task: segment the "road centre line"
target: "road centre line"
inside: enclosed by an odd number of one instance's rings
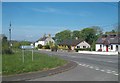
[[[99,70],[103,72],[106,70]]]
[[[93,69],[95,67],[91,66],[89,68]]]
[[[109,73],[113,74],[117,76],[119,75],[116,71],[108,70],[110,69],[105,70],[98,68],[100,67],[95,67],[85,64],[80,63],[77,61],[73,61],[75,62],[79,65],[82,66],[87,67],[93,69],[98,70],[102,72]],[[70,60],[72,61],[74,60]]]

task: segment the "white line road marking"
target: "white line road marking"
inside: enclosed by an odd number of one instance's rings
[[[109,71],[108,71],[105,73],[113,73]]]
[[[92,69],[93,69],[93,66],[88,67]]]
[[[81,65],[84,66],[86,66],[86,64]]]
[[[120,74],[113,74],[118,76]]]
[[[106,70],[99,70],[103,72]]]
[[[94,69],[97,70],[99,70],[99,68]]]
[[[112,71],[107,69],[108,72],[110,72]]]
[[[108,69],[104,70],[105,69],[100,69],[100,68],[95,66],[95,67],[85,64],[80,63],[76,61],[70,60],[77,63],[78,65],[91,68],[92,69],[98,70],[102,72],[109,73],[110,73],[117,76],[120,75],[115,71],[113,71]]]
[[[87,67],[89,67],[89,65],[84,66]]]
[[[83,64],[78,64],[81,65]]]
[[[114,73],[117,71],[112,71]]]

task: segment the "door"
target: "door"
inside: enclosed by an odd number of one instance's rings
[[[116,45],[116,51],[118,51],[118,45]]]
[[[108,45],[106,45],[106,52],[108,52]]]

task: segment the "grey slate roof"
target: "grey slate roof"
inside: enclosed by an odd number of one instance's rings
[[[102,37],[102,36],[99,38],[98,39],[96,42],[96,44],[103,44],[107,45],[112,44],[120,44],[120,37],[117,33],[116,36],[113,34],[111,35],[107,35],[107,37]]]
[[[45,37],[41,38],[38,40],[36,41],[44,41],[49,37]]]
[[[74,46],[78,45],[81,41],[82,43],[82,40],[78,39],[79,40],[73,39],[68,39],[64,40],[57,45],[63,45]]]

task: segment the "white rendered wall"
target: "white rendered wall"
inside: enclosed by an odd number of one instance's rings
[[[97,52],[100,48],[100,45],[103,46],[101,48],[104,53],[106,50],[106,45],[99,44],[96,44],[96,50]],[[111,49],[111,45],[108,46],[108,51],[115,52],[116,50],[116,45],[118,44],[111,44],[113,45],[113,49]],[[118,47],[118,50],[120,50],[120,44]]]
[[[84,41],[80,43],[74,48],[77,48],[77,46],[80,46],[80,48],[83,48],[83,46],[86,46],[86,48],[90,48],[90,45],[86,42]]]

